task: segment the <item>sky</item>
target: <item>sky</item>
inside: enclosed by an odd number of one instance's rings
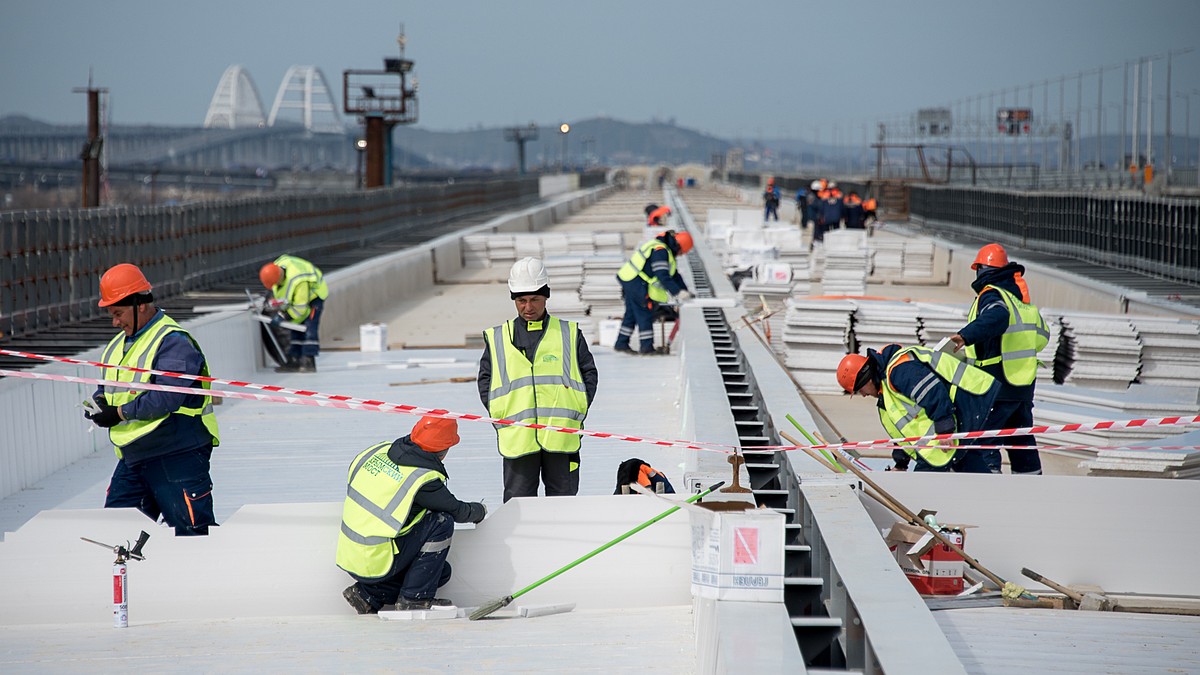
[[[84,97],[71,89],[86,85],[90,69],[95,86],[108,88],[112,124],[201,125],[217,84],[228,65],[240,64],[253,78],[267,112],[290,65],[314,65],[322,71],[340,107],[342,70],[380,68],[382,56],[397,56],[401,23],[419,82],[419,128],[443,131],[561,122],[603,116],[630,122],[666,121],[723,138],[812,138],[840,124],[854,126],[1013,87],[1025,87],[1108,66],[1106,99],[1122,89],[1121,64],[1137,58],[1196,47],[1173,58],[1173,91],[1193,94],[1192,119],[1200,119],[1200,0],[884,0],[715,2],[710,0],[460,0],[453,2],[262,0],[8,0],[0,13],[0,115],[23,114],[49,123],[84,123]],[[1154,63],[1155,91],[1165,92],[1166,58]]]

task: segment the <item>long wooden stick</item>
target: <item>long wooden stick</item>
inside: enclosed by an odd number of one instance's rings
[[[815,460],[830,470],[836,473],[846,473],[846,471],[837,466],[821,455],[816,452],[813,448],[805,447],[786,432],[780,431],[780,435],[786,440],[797,446],[803,451]],[[868,488],[865,491],[867,495],[902,519],[907,519],[907,516],[896,506],[892,504],[879,494]]]

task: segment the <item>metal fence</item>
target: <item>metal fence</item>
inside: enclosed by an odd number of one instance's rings
[[[1186,283],[1200,283],[1200,199],[1163,198],[1142,196],[1094,195],[1049,192],[1027,193],[1011,191],[913,185],[911,189],[911,217],[927,224],[973,236],[1038,249],[1120,269],[1132,270],[1165,279]]]
[[[200,289],[255,271],[260,264],[285,252],[301,255],[365,245],[392,235],[488,207],[502,207],[538,197],[537,177],[471,181],[357,192],[275,196],[174,206],[0,212],[0,335],[22,335],[98,315],[99,277],[111,265],[126,261],[139,265],[154,285],[158,298]]]

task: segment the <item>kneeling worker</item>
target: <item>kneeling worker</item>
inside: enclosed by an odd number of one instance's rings
[[[446,562],[456,522],[480,523],[488,513],[483,503],[458,501],[445,484],[449,477],[443,461],[449,449],[459,442],[456,420],[423,416],[408,436],[370,446],[350,463],[347,491],[335,562],[357,582],[343,590],[343,596],[359,614],[375,614],[385,605],[395,604],[398,610],[416,610],[453,604],[448,600],[435,598],[436,590],[451,579],[451,566]]]
[[[614,348],[617,352],[634,353],[630,346],[635,324],[640,338],[639,354],[654,354],[653,325],[655,310],[671,296],[682,302],[692,297],[682,277],[677,271],[676,256],[688,253],[693,245],[692,236],[686,232],[679,233],[669,230],[641,245],[618,271],[617,277],[621,284],[625,307],[622,323]]]
[[[999,383],[989,374],[950,355],[920,346],[904,348],[892,343],[878,352],[868,348],[867,355],[849,354],[842,359],[837,370],[837,380],[847,393],[876,397],[880,421],[891,439],[982,430],[1000,387]],[[983,452],[962,447],[922,447],[907,443],[905,450],[893,449],[894,470],[906,471],[910,458],[916,461],[915,471],[949,471],[975,473],[992,473]],[[938,441],[939,446],[955,446],[956,442]]]
[[[273,318],[274,325],[286,320],[304,325],[304,331],[292,331],[285,365],[275,368],[276,372],[314,372],[316,368],[315,359],[319,354],[319,325],[324,303],[329,293],[321,271],[309,261],[290,255],[282,255],[273,262],[265,265],[259,270],[260,282],[274,295],[270,305],[278,311]]]

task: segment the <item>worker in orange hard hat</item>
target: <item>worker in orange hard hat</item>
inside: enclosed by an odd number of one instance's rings
[[[672,211],[669,206],[660,206],[651,211],[647,215],[647,221],[646,225],[649,227],[665,226],[665,220],[671,215]]]
[[[977,273],[972,288],[977,294],[967,316],[968,323],[950,338],[955,345],[955,351],[964,350],[967,362],[978,366],[996,378],[1002,386],[983,429],[1023,428],[1034,425],[1033,404],[1038,366],[1037,354],[1049,344],[1049,330],[1037,306],[1032,303],[1030,291],[1024,277],[1025,267],[1010,261],[1006,250],[999,243],[991,243],[979,248],[971,267]],[[1034,436],[1007,436],[1003,440],[1013,474],[1042,474],[1042,468]],[[999,449],[984,450],[995,472],[1001,472],[1001,459]]]
[[[768,178],[766,186],[763,193],[764,205],[764,222],[773,219],[778,222],[778,208],[781,199],[779,190],[775,183],[775,178]]]
[[[665,494],[673,494],[675,491],[665,473],[654,468],[644,461],[638,458],[631,458],[622,462],[618,467],[616,485],[613,495],[633,493],[629,485],[636,483],[656,493]]]
[[[139,267],[124,262],[107,270],[100,279],[100,307],[106,308],[118,333],[106,346],[99,360],[110,366],[103,369],[103,379],[112,382],[94,391],[86,417],[99,427],[107,429],[118,459],[105,497],[105,508],[137,508],[154,520],[161,518],[181,536],[204,535],[215,522],[209,465],[212,449],[219,444],[219,432],[206,382],[145,372],[155,370],[208,377],[208,364],[198,344],[190,334],[155,305],[151,285]],[[134,389],[132,384],[152,384],[194,389],[194,394]],[[116,366],[138,366],[146,371],[120,369]]]
[[[314,372],[320,349],[319,326],[324,304],[329,292],[321,270],[307,260],[291,255],[282,255],[273,262],[263,265],[259,273],[260,282],[272,294],[268,304],[274,312],[272,320],[274,326],[286,321],[301,325],[303,330],[292,329],[287,354],[287,361],[275,370],[279,372]]]
[[[880,421],[889,438],[896,439],[981,430],[1000,385],[991,376],[977,368],[966,366],[954,356],[920,346],[904,348],[892,343],[879,351],[867,349],[867,355],[849,354],[840,361],[836,375],[838,382],[848,394],[876,397]],[[989,474],[990,468],[981,452],[955,446],[955,442],[940,441],[936,444],[905,442],[904,448],[893,450],[894,470],[906,471],[910,460],[915,460],[915,471],[950,471]]]
[[[641,245],[618,271],[617,277],[621,284],[625,307],[624,318],[614,347],[618,352],[633,353],[630,344],[636,324],[640,340],[639,354],[658,354],[653,342],[653,324],[656,311],[673,296],[677,303],[687,302],[692,296],[677,269],[676,256],[683,255],[692,249],[693,241],[690,233],[667,230]]]
[[[360,614],[374,614],[387,605],[395,605],[397,610],[423,610],[453,606],[449,600],[436,598],[437,589],[449,581],[452,572],[447,560],[455,523],[482,523],[488,511],[482,502],[462,502],[447,488],[448,473],[444,461],[449,449],[459,442],[456,420],[428,416],[420,418],[409,435],[390,441],[378,443],[364,450],[350,463],[347,490],[336,553],[336,564],[356,581],[343,591],[343,597]]]

